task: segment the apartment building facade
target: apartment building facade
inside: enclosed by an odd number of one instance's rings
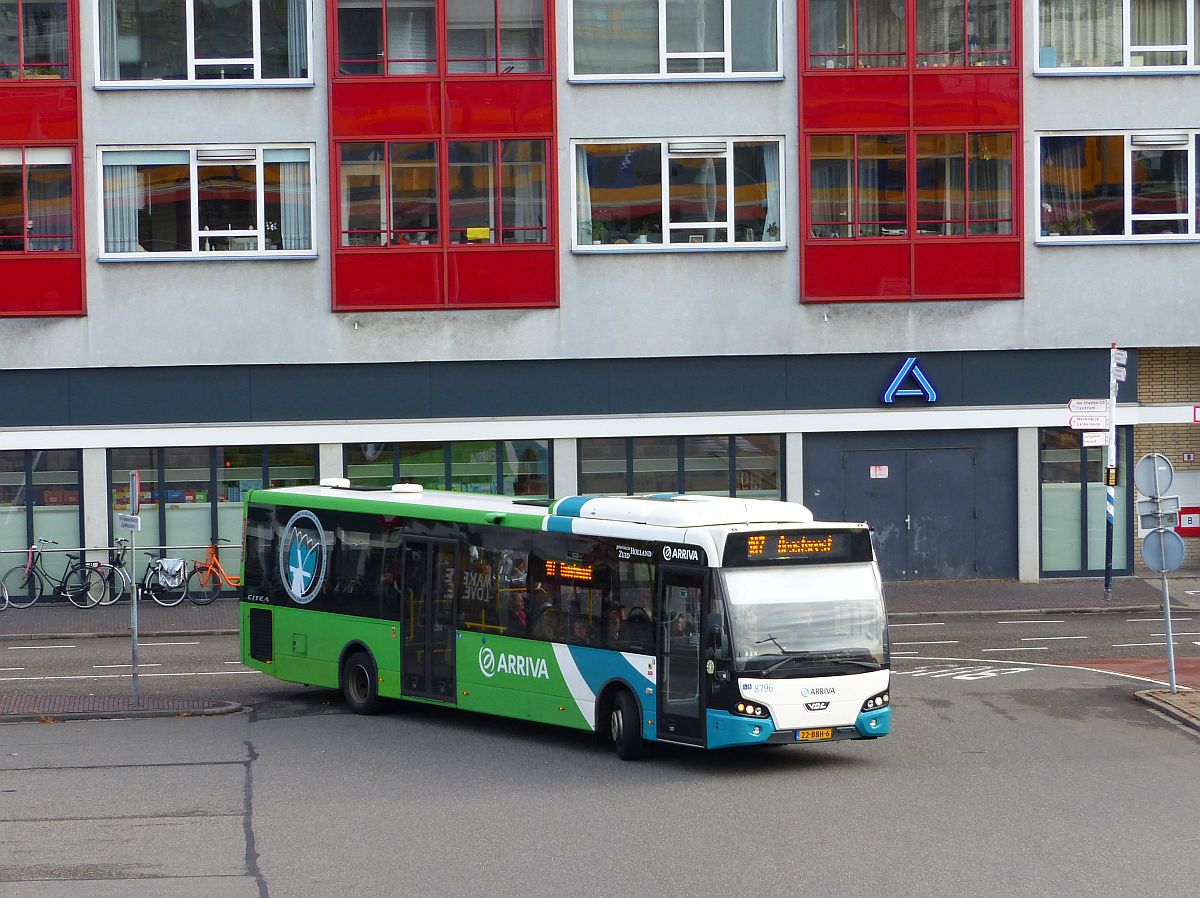
[[[1067,400],[1107,395],[1109,343],[1132,351],[1119,406],[1117,572],[1136,564],[1130,469],[1135,425],[1191,425],[1189,396],[1138,382],[1138,350],[1169,351],[1200,367],[1200,323],[1189,288],[1197,250],[1197,69],[1194,3],[1119,0],[886,0],[192,0],[14,0],[0,10],[0,550],[17,550],[38,536],[92,549],[112,544],[133,468],[142,472],[144,542],[187,555],[220,538],[239,541],[240,496],[248,487],[332,477],[547,496],[676,490],[792,499],[828,518],[871,519],[890,579],[1082,576],[1104,568],[1102,453],[1068,427]],[[1200,505],[1183,448],[1173,460]]]

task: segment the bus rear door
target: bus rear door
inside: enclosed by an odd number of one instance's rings
[[[658,734],[660,739],[696,744],[704,743],[703,712],[701,697],[701,656],[700,645],[701,623],[705,600],[706,570],[659,565],[659,637]]]

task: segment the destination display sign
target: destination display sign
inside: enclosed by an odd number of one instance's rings
[[[726,541],[724,560],[725,566],[740,566],[786,564],[863,562],[872,560],[872,553],[869,530],[790,530],[730,534]]]

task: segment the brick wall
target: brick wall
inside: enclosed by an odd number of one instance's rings
[[[1172,403],[1200,404],[1200,348],[1151,348],[1138,351],[1138,393],[1141,404]],[[1161,453],[1170,460],[1176,471],[1200,471],[1200,461],[1184,462],[1182,453],[1190,452],[1200,459],[1200,424],[1172,424],[1168,425],[1138,425],[1134,431],[1134,461],[1151,452]],[[1200,568],[1200,538],[1185,539],[1186,553],[1183,569],[1194,570]],[[1140,556],[1140,541],[1138,541],[1137,564],[1140,573],[1146,571]]]

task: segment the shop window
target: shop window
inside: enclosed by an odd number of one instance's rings
[[[67,0],[1,0],[0,5],[0,82],[11,81],[61,80],[70,78],[69,50],[71,45],[70,24]]]
[[[139,258],[141,253],[210,259],[209,253],[251,255],[312,254],[312,175],[308,147],[197,147],[100,151],[103,176],[103,258]]]
[[[688,79],[715,79],[735,77],[779,77],[780,0],[573,0],[572,17],[573,77],[583,80],[640,77],[650,80],[679,78]]]
[[[1104,135],[1044,135],[1040,137],[1040,179],[1041,243],[1074,243],[1125,238],[1132,241],[1194,239],[1199,235],[1193,196],[1197,188],[1196,132],[1183,132]]]
[[[79,450],[0,450],[0,570],[6,570],[24,560],[23,552],[39,538],[57,541],[58,546],[45,546],[44,564],[51,573],[60,575],[66,564],[65,551],[75,551],[81,546],[82,519],[81,454]]]
[[[468,441],[444,443],[344,444],[343,455],[346,476],[353,484],[383,488],[399,482],[417,483],[428,489],[477,492],[533,498],[548,498],[551,470],[549,440],[512,440],[508,441]]]
[[[99,85],[157,87],[185,81],[224,86],[251,86],[263,82],[307,81],[310,77],[311,37],[310,32],[311,0],[97,0],[97,18],[99,34]]]
[[[1105,568],[1107,487],[1104,482],[1105,470],[1104,447],[1083,447],[1081,432],[1064,429],[1043,429],[1041,433],[1041,565],[1043,574],[1066,576],[1100,572]],[[1131,541],[1128,470],[1133,460],[1128,441],[1128,428],[1117,428],[1118,484],[1115,491],[1113,567],[1116,572],[1129,572]]]
[[[72,149],[65,147],[0,147],[0,253],[74,251],[74,219],[72,203]]]
[[[439,165],[440,147],[434,142],[361,142],[339,144],[342,246],[441,246],[443,239],[455,244],[540,244],[548,241],[546,143],[543,139],[486,141],[450,141],[446,148],[448,158],[443,176]],[[439,183],[447,183],[448,225],[445,239],[439,221]]]
[[[583,143],[576,145],[575,251],[596,248],[636,250],[654,245],[676,249],[701,249],[733,245],[783,245],[781,153],[779,140],[740,141],[707,139],[628,143]]]
[[[433,0],[338,0],[337,14],[338,75],[402,76],[407,75],[435,75],[439,69],[438,3]],[[445,48],[446,72],[451,75],[503,75],[545,72],[545,0],[441,0],[445,26],[441,44]]]
[[[782,499],[782,457],[781,438],[777,435],[714,436],[611,438],[584,439],[579,441],[579,493],[585,495],[626,495],[663,492]]]
[[[1196,30],[1200,25],[1196,15],[1195,0],[1040,0],[1038,22],[1038,71],[1068,74],[1081,70],[1118,68],[1133,72],[1151,69],[1166,71],[1194,68],[1200,63],[1196,54]]]

